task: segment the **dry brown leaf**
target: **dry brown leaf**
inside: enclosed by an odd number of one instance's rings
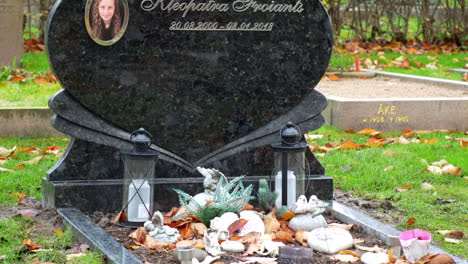
[[[401,192],[405,192],[406,191],[410,188],[413,187],[414,184],[409,184],[395,188],[395,191]]]
[[[350,128],[348,130],[347,128],[345,132],[351,134],[357,133],[356,132],[354,129]]]
[[[140,247],[141,246],[129,245],[124,245],[125,248],[130,249],[139,249]]]
[[[50,146],[48,147],[42,151],[42,154],[51,155],[57,155],[60,149],[60,147],[56,146]]]
[[[62,230],[57,228],[55,228],[54,231],[57,235],[63,235],[64,234]]]
[[[4,168],[0,167],[0,172],[14,172],[14,170]]]
[[[233,234],[242,227],[249,221],[245,219],[239,219],[235,221],[228,227],[229,234]]]
[[[445,254],[438,254],[432,258],[428,263],[429,264],[452,264],[456,263],[451,257]]]
[[[256,252],[260,250],[260,245],[256,243],[252,243],[251,245],[250,243],[246,251],[243,255],[244,256],[248,256],[252,255]]]
[[[378,134],[382,133],[374,129],[366,128],[367,129],[363,129],[358,132],[358,134],[368,135],[373,136],[380,135]]]
[[[464,237],[464,233],[460,231],[456,230],[438,230],[437,232],[440,234],[462,238]]]
[[[426,139],[421,139],[420,142],[422,144],[430,144],[435,143],[439,141],[437,138],[432,138],[434,139],[424,140]]]
[[[345,149],[343,150],[350,149],[358,149],[362,147],[360,145],[355,143],[350,140],[346,140],[342,146],[340,146],[340,149]]]
[[[394,166],[390,166],[385,168],[384,167],[384,172],[385,172],[395,169],[395,167]]]
[[[28,251],[35,250],[41,249],[39,248],[41,247],[37,244],[33,244],[31,240],[32,239],[27,238],[23,240],[23,244],[26,246]]]
[[[393,248],[390,248],[387,253],[388,257],[390,263],[395,263],[396,260],[393,255]]]
[[[17,205],[19,205],[23,204],[23,201],[26,196],[26,194],[24,193],[20,193],[19,198],[17,202]]]
[[[411,218],[406,221],[406,225],[414,225],[416,222],[416,218]]]
[[[4,157],[0,156],[0,165],[5,164],[7,161]]]
[[[252,210],[255,208],[250,204],[246,204],[243,208],[242,210],[241,208],[241,211],[248,210]]]
[[[292,243],[294,240],[294,239],[290,233],[285,231],[279,231],[277,232],[272,234],[272,237],[273,241],[280,242],[282,242],[286,244],[288,243]]]
[[[204,243],[203,239],[195,239],[193,240],[182,240],[177,242],[176,245],[177,248],[182,247],[187,247],[202,248],[205,246]]]
[[[295,234],[295,239],[305,247],[308,246],[307,239],[309,233],[302,230],[297,230]]]
[[[356,249],[364,251],[373,252],[381,252],[385,253],[388,251],[385,249],[381,248],[376,245],[373,247],[369,247],[361,246],[356,244],[354,245]]]
[[[86,253],[77,253],[75,254],[70,254],[66,255],[66,259],[67,261],[71,261],[74,258],[86,256]]]
[[[260,242],[261,237],[261,233],[257,232],[250,232],[244,236],[238,236],[239,239],[236,240],[239,242],[245,244],[256,244]],[[233,240],[233,238],[230,239]]]
[[[204,234],[207,229],[207,227],[202,223],[190,223],[190,227],[195,231],[196,235],[203,236],[201,235],[205,235]]]
[[[426,190],[435,189],[435,187],[430,184],[426,182],[424,182],[421,184],[421,188]]]
[[[196,234],[195,230],[191,228],[189,224],[186,225],[178,228],[178,230],[183,239],[190,239],[194,238]]]
[[[356,252],[349,250],[344,250],[337,253],[340,255],[351,255],[356,257],[360,259],[361,257],[361,255]]]
[[[346,263],[354,263],[360,260],[359,259],[359,258],[352,255],[348,255],[339,254],[331,256],[330,255],[330,259],[334,261],[339,261],[339,263],[345,262]]]
[[[344,224],[332,223],[327,225],[329,226],[327,227],[332,228],[338,228],[343,229],[348,231],[352,229],[355,225],[354,224],[348,225]]]
[[[456,167],[450,164],[446,164],[442,169],[442,173],[447,174],[453,175],[460,176],[462,175],[460,167]]]
[[[115,216],[111,222],[111,223],[116,224],[116,223],[121,221],[126,222],[128,221],[128,219],[124,211],[119,212],[116,216]]]
[[[49,80],[41,76],[40,76],[36,78],[35,77],[34,82],[40,85],[48,84],[49,82]]]
[[[275,207],[268,215],[267,213],[267,217],[263,219],[265,226],[265,234],[270,234],[270,235],[274,232],[278,231],[279,230],[281,225],[280,224],[276,217],[276,209]]]
[[[333,74],[331,75],[329,75],[328,78],[329,80],[334,81],[339,81],[340,79],[337,75]]]
[[[409,129],[406,129],[402,131],[402,135],[404,138],[408,138],[413,136],[416,135],[416,132],[413,131]]]
[[[402,259],[397,259],[395,263],[393,264],[412,264],[406,260]]]
[[[280,219],[286,221],[288,221],[293,218],[296,214],[288,210],[287,212],[280,216]]]
[[[444,238],[444,241],[447,242],[457,244],[462,242],[462,241],[461,239],[449,238]]]
[[[37,157],[28,161],[25,161],[24,164],[35,164],[39,162],[43,157],[42,156],[38,156],[40,157]]]

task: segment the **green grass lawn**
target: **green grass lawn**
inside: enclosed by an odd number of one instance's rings
[[[466,177],[445,174],[439,175],[422,172],[428,166],[421,160],[424,159],[430,163],[444,159],[454,166],[462,168],[462,172],[466,174],[468,167],[467,149],[461,147],[457,142],[448,142],[444,136],[459,138],[468,137],[462,134],[452,134],[435,132],[418,136],[422,139],[438,138],[438,142],[431,144],[406,144],[394,143],[379,147],[343,150],[334,150],[326,153],[323,157],[319,157],[320,162],[325,166],[327,175],[334,177],[335,187],[340,187],[347,191],[352,190],[354,195],[369,199],[388,200],[398,207],[403,213],[405,219],[416,218],[416,224],[410,227],[430,231],[433,235],[434,239],[443,249],[466,258],[468,254],[467,241],[457,244],[443,242],[444,235],[437,234],[436,230],[459,230],[466,233],[468,229],[468,183]],[[343,141],[349,139],[357,143],[366,143],[369,136],[357,134],[348,134],[342,131],[329,127],[324,127],[312,133],[326,135],[326,137],[315,141],[322,146],[330,142]],[[409,184],[415,185],[404,192],[398,192],[394,189]],[[437,203],[437,198],[456,199],[454,203]],[[422,182],[427,182],[436,188],[432,190],[426,190],[421,187]],[[390,156],[382,153],[388,149],[396,153]],[[400,135],[394,134],[385,136],[386,138]],[[398,227],[405,228],[405,221]],[[393,165],[393,169],[384,170]]]
[[[454,53],[449,55],[441,53],[439,54],[404,54],[392,52],[385,52],[385,55],[371,54],[358,54],[360,60],[370,59],[375,64],[376,59],[382,66],[379,70],[398,73],[445,79],[460,81],[463,81],[463,76],[461,73],[449,71],[452,69],[464,68],[465,64],[468,64],[468,53]],[[335,70],[347,70],[354,69],[354,55],[343,54],[335,53],[332,57],[330,64],[330,69]],[[391,62],[402,56],[404,56],[410,63],[409,68],[400,68]],[[434,65],[438,69],[431,69],[426,67],[427,64]],[[366,65],[361,65],[361,68],[365,69]]]

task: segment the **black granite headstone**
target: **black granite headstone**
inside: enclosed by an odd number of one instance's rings
[[[177,186],[193,193],[201,189],[201,180],[194,172],[195,166],[216,167],[230,176],[248,175],[247,181],[258,181],[258,176],[271,174],[273,154],[267,145],[278,140],[278,131],[289,120],[306,132],[316,129],[323,125],[322,110],[327,106],[325,97],[313,89],[326,70],[332,50],[332,28],[326,11],[319,0],[286,0],[282,1],[248,0],[116,0],[112,19],[96,11],[102,0],[58,0],[49,18],[46,42],[50,63],[64,89],[51,99],[49,105],[56,113],[52,121],[55,128],[73,137],[66,154],[48,174],[48,178],[44,180],[44,205],[49,206],[76,206],[86,211],[99,210],[118,210],[123,173],[119,150],[130,146],[129,134],[142,126],[153,135],[154,143],[152,147],[161,153],[155,182],[160,188],[155,190],[157,203],[164,209],[171,205],[170,188]],[[312,174],[324,175],[323,167],[312,157],[314,163]],[[326,188],[330,189],[331,179],[326,178]],[[109,28],[102,27],[106,21],[111,21]],[[311,185],[313,190],[321,192],[317,185]]]

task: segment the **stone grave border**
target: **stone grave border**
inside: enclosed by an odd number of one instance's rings
[[[328,102],[328,106],[322,113],[325,118],[326,124],[337,127],[341,129],[347,129],[351,128],[357,130],[368,128],[373,128],[383,132],[400,131],[404,129],[426,130],[439,129],[452,129],[462,131],[468,130],[468,124],[466,117],[468,114],[468,97],[448,98],[443,97],[421,98],[384,98],[370,99],[348,98],[324,94],[327,98]],[[383,76],[422,82],[443,87],[443,88],[466,89],[468,92],[468,82],[457,81],[395,73],[367,70],[363,70],[365,74],[371,74],[377,76]],[[398,109],[392,114],[388,113],[378,114],[380,106],[389,108]],[[421,122],[410,122],[416,118],[420,118]],[[353,77],[353,74],[342,77]],[[398,118],[397,122],[394,121]]]
[[[66,220],[66,224],[71,227],[79,241],[83,243],[87,243],[92,247],[107,257],[107,263],[116,263],[143,264],[132,253],[121,245],[102,229],[93,222],[79,210],[75,208],[60,208],[56,211]],[[379,239],[388,246],[390,246],[392,237],[397,236],[402,232],[367,215],[336,201],[329,201],[328,209],[332,216],[347,224],[356,224],[363,228],[365,232]],[[464,263],[465,260],[446,252],[438,247],[431,245],[430,252],[434,254],[446,254],[453,258],[456,263]]]

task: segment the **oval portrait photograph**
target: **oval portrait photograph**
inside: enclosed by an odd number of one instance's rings
[[[107,46],[112,45],[118,41],[124,34],[128,24],[129,12],[128,4],[127,0],[88,0],[85,9],[85,22],[87,30],[91,38],[98,44]]]

